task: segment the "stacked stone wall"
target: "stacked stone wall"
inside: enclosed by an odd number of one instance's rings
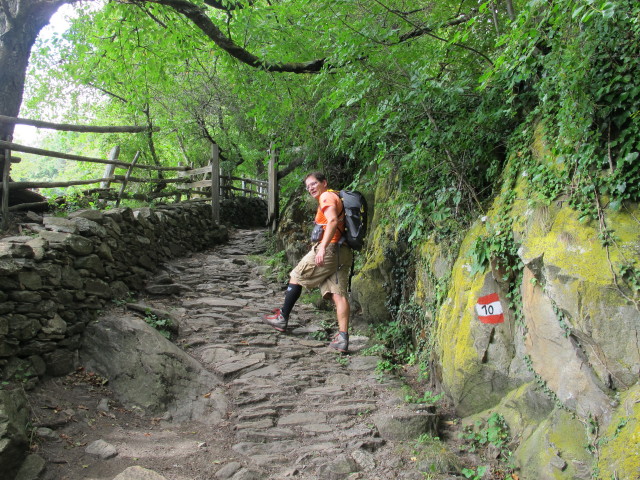
[[[65,375],[76,366],[76,354],[85,326],[103,308],[114,300],[124,298],[139,290],[163,261],[207,248],[227,240],[227,228],[212,222],[211,206],[204,202],[185,202],[154,208],[117,208],[109,210],[80,210],[63,217],[30,215],[30,222],[21,224],[21,235],[0,239],[0,370],[3,379],[22,380],[27,387],[43,375]],[[242,219],[241,226],[264,226],[266,219],[266,207],[260,199],[240,199],[225,202],[223,219],[234,225],[233,219]]]

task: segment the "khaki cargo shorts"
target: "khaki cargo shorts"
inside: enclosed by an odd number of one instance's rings
[[[320,266],[315,264],[315,258],[319,244],[315,243],[311,251],[306,254],[292,271],[290,275],[291,282],[298,284],[308,289],[319,287],[323,298],[330,294],[338,294],[348,298],[348,287],[349,277],[352,261],[352,250],[345,244],[339,247],[339,254],[337,244],[330,244],[326,247],[324,261],[324,265]]]

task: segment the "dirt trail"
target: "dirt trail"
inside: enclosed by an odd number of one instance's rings
[[[313,332],[322,330],[321,322],[334,320],[332,312],[320,312],[300,302],[296,307],[288,333],[279,334],[260,321],[260,315],[281,304],[282,288],[260,276],[247,255],[264,251],[264,231],[240,230],[233,233],[230,243],[163,265],[172,284],[184,288],[180,295],[153,295],[143,300],[150,306],[180,315],[180,334],[175,342],[220,379],[229,406],[222,422],[213,426],[195,422],[177,424],[162,415],[156,417],[120,404],[104,379],[83,369],[63,378],[48,380],[30,394],[34,416],[34,451],[47,461],[44,479],[117,479],[163,478],[171,480],[223,479],[385,479],[464,478],[437,472],[450,467],[435,467],[415,457],[411,443],[393,440],[413,429],[432,429],[439,418],[423,406],[408,406],[400,394],[401,378],[382,379],[375,372],[377,358],[359,354],[367,339],[353,334],[351,355],[342,355],[327,348],[327,341],[315,341]],[[121,306],[114,306],[110,313],[126,310]],[[128,468],[135,466],[151,470],[144,472]],[[86,452],[89,445],[96,453]]]

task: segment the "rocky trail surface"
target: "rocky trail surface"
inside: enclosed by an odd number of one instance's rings
[[[35,464],[46,462],[40,479],[160,479],[176,480],[217,479],[388,479],[459,478],[445,473],[452,470],[444,450],[431,459],[416,458],[411,439],[425,432],[436,437],[438,418],[429,406],[407,403],[401,393],[402,380],[398,377],[380,377],[375,371],[377,358],[361,354],[367,337],[353,335],[350,355],[342,355],[328,348],[326,340],[317,340],[328,322],[333,321],[333,312],[321,312],[299,301],[287,333],[281,334],[261,322],[261,315],[282,303],[283,288],[260,274],[265,270],[251,261],[250,255],[265,252],[265,233],[261,230],[234,230],[227,244],[167,263],[147,286],[145,295],[128,305],[114,305],[88,330],[79,364],[84,366],[71,375],[47,381],[30,393]],[[174,319],[172,342],[168,341],[149,326],[149,321],[162,324],[165,316]]]

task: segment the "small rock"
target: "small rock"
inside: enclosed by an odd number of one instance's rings
[[[225,480],[230,478],[243,467],[239,462],[231,462],[224,466],[215,473],[215,478],[218,479]]]
[[[126,469],[114,478],[113,480],[166,480],[165,477],[151,470],[141,467],[137,466],[133,466]]]
[[[36,435],[40,438],[50,440],[54,440],[58,439],[58,435],[51,429],[46,427],[41,427],[36,430]]]
[[[567,468],[567,462],[562,459],[557,455],[550,459],[550,465],[554,467],[554,468],[558,470],[563,471]]]
[[[230,478],[233,480],[264,480],[265,476],[263,473],[243,468]]]
[[[392,414],[393,415],[385,414],[374,415],[372,419],[382,438],[390,440],[400,440],[404,441],[414,439],[424,433],[430,433],[437,436],[437,430],[438,416],[428,413],[410,412],[406,411]]]
[[[359,468],[355,461],[345,455],[339,455],[333,460],[326,464],[319,467],[318,472],[320,477],[330,480],[338,480],[345,479],[352,473],[358,472]]]
[[[108,443],[103,440],[96,440],[88,445],[85,451],[86,453],[100,457],[102,459],[109,459],[115,457],[118,453],[114,446]]]
[[[374,470],[376,466],[375,459],[374,461],[374,456],[370,453],[363,450],[356,450],[351,453],[351,456],[360,467],[364,470]]]
[[[43,221],[43,217],[34,212],[30,211],[29,210],[26,214],[26,218],[32,222],[37,223],[42,223]]]
[[[299,475],[300,473],[299,469],[295,468],[289,468],[280,473],[282,477],[291,477]]]
[[[328,377],[326,381],[326,385],[350,385],[353,383],[353,379],[348,375],[340,373],[339,374],[335,374]]]
[[[32,454],[27,456],[16,476],[14,480],[34,480],[38,479],[45,468],[46,461],[41,457],[35,454]]]
[[[379,357],[375,356],[355,356],[357,357],[352,357],[348,367],[350,370],[361,371],[372,371],[376,369],[379,361]]]
[[[106,413],[109,412],[109,402],[108,398],[104,398],[102,399],[101,399],[97,407],[97,409],[98,411]]]

